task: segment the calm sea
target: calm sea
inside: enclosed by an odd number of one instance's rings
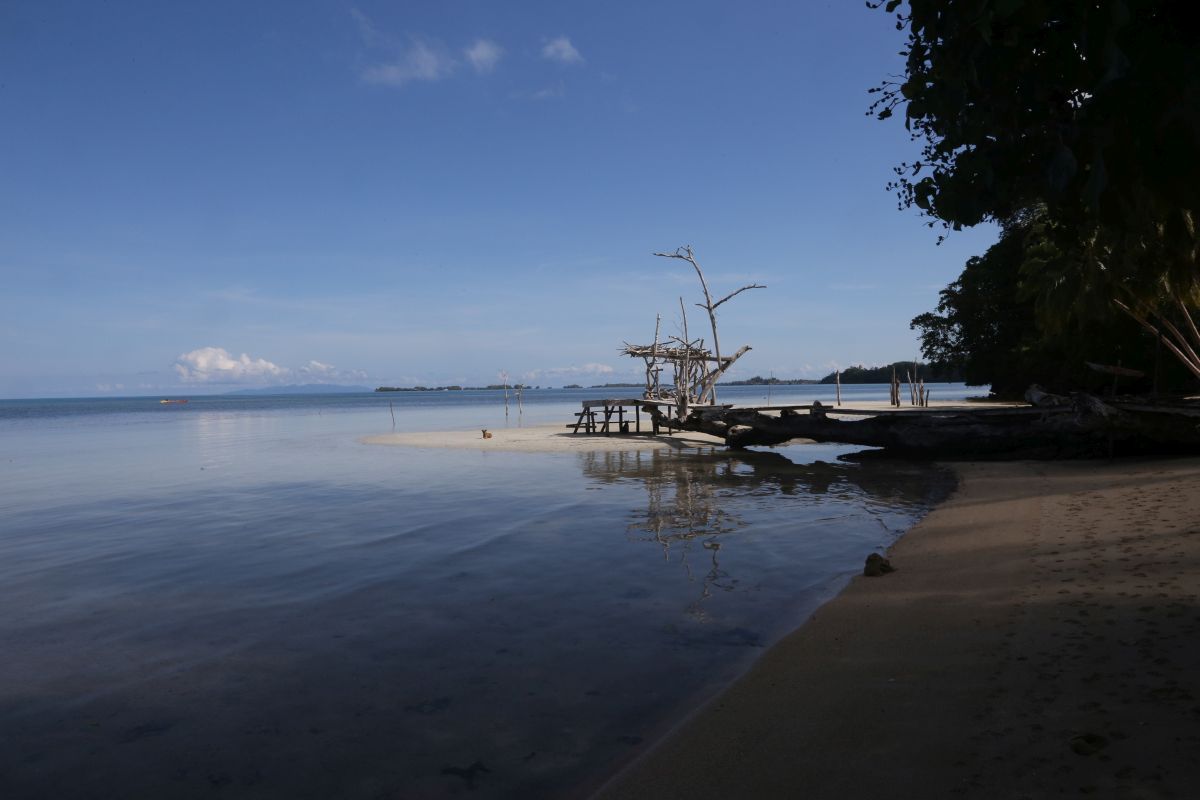
[[[721,687],[843,584],[870,551],[886,547],[949,489],[949,477],[922,463],[840,460],[858,448],[812,444],[736,453],[717,448],[630,452],[517,453],[415,449],[360,444],[362,436],[398,430],[476,429],[567,421],[582,399],[630,390],[542,390],[511,402],[507,421],[500,392],[193,397],[187,405],[163,406],[153,398],[0,401],[0,798],[327,798],[554,797],[595,785]],[[829,387],[774,387],[771,403],[831,400]],[[724,390],[721,400],[753,405],[769,399],[762,386]],[[886,386],[845,387],[845,399],[886,399]],[[937,385],[934,398],[966,397],[967,387]]]

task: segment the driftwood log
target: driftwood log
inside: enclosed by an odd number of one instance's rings
[[[836,416],[850,412],[815,403],[805,413],[782,409],[779,413],[719,406],[695,409],[683,419],[674,421],[674,428],[706,433],[723,438],[731,448],[780,444],[796,439],[852,444],[884,449],[888,454],[924,458],[1084,458],[1131,454],[1200,454],[1200,402],[1153,402],[1144,398],[1101,399],[1081,393],[1068,397],[1052,395],[1033,386],[1027,396],[1031,406],[1000,409],[958,410],[921,409],[885,412],[845,419]]]

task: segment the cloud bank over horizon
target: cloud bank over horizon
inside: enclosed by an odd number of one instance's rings
[[[360,370],[344,370],[316,360],[310,360],[301,367],[293,368],[281,366],[263,358],[253,358],[244,352],[237,358],[223,348],[210,346],[196,349],[178,356],[173,366],[175,372],[182,383],[190,384],[278,385],[288,383],[336,383],[346,381],[367,381],[367,372]]]
[[[586,363],[582,365],[531,370],[523,373],[522,380],[531,381],[545,379],[557,379],[588,376],[592,377],[613,375],[615,371],[611,365],[597,363]]]

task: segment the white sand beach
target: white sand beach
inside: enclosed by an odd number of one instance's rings
[[[561,425],[552,424],[491,430],[492,438],[483,438],[481,429],[449,431],[400,432],[364,437],[361,441],[367,444],[427,448],[464,449],[527,452],[614,451],[725,445],[721,439],[698,433],[678,433],[655,436],[649,433],[575,434]]]

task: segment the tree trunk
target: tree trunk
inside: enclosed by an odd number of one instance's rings
[[[1106,457],[1110,454],[1200,453],[1200,405],[1169,406],[1134,402],[1106,403],[1088,395],[1077,395],[1065,404],[1041,408],[994,409],[975,411],[912,411],[885,413],[870,417],[844,420],[826,416],[832,409],[815,404],[808,414],[786,413],[776,417],[749,409],[695,409],[683,422],[681,428],[722,437],[729,447],[771,446],[799,439],[883,448],[888,454],[925,458],[1061,458]]]

